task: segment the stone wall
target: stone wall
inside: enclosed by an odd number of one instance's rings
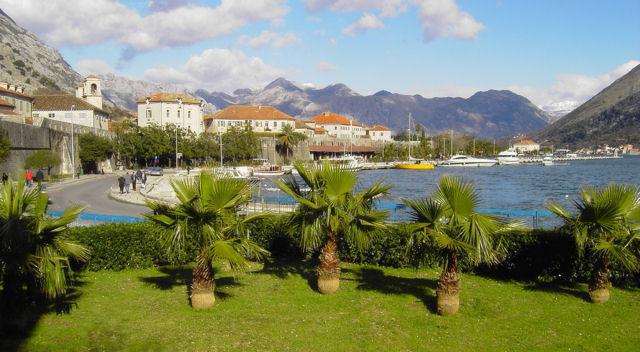
[[[71,124],[62,122],[45,119],[40,122],[40,126],[37,126],[6,121],[0,121],[0,127],[5,130],[11,142],[11,150],[9,158],[3,163],[0,164],[0,172],[5,172],[15,179],[22,176],[24,171],[24,162],[29,155],[41,150],[49,150],[55,152],[61,157],[62,163],[57,167],[51,170],[52,174],[69,174],[72,172],[71,151]],[[74,128],[74,137],[76,169],[80,169],[80,164],[78,142],[78,135],[85,133],[95,133],[94,129],[76,125]],[[107,131],[103,131],[97,130],[98,134],[103,136],[110,137],[111,133]],[[107,173],[111,168],[108,166],[105,170]]]
[[[276,147],[276,141],[274,138],[267,137],[263,138],[259,138],[260,147],[259,158],[267,159],[271,163],[283,165],[285,161],[285,156],[283,152],[281,155]],[[312,157],[309,151],[309,146],[308,141],[302,141],[289,152],[289,161],[304,160],[311,160]]]

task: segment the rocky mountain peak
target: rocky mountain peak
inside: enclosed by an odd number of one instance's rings
[[[292,82],[286,79],[281,77],[282,78],[278,78],[269,84],[264,88],[264,90],[268,90],[277,88],[281,88],[286,91],[291,92],[302,92],[303,90]]]

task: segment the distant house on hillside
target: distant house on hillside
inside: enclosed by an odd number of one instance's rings
[[[526,140],[522,140],[519,142],[514,144],[513,147],[519,153],[538,152],[540,149],[540,145],[532,140],[524,139]]]
[[[80,98],[70,95],[60,94],[54,95],[40,95],[34,96],[33,105],[33,119],[43,118],[80,125],[96,129],[105,130],[109,130],[109,113],[102,109],[95,106]]]
[[[333,137],[346,139],[353,138],[366,138],[367,133],[365,128],[362,124],[355,120],[350,119],[342,115],[331,112],[325,112],[321,114],[304,121],[308,125],[314,128],[318,127],[326,130],[328,135]]]
[[[390,129],[384,126],[379,125],[375,125],[375,126],[368,127],[366,128],[366,132],[370,139],[376,141],[382,141],[387,142],[392,141],[391,133]]]
[[[202,100],[186,94],[176,93],[167,93],[161,92],[144,97],[137,100],[138,111],[137,115],[138,126],[145,127],[154,124],[161,126],[172,124],[182,128],[188,129],[196,133],[200,133],[204,131],[203,115],[203,107],[204,103]]]
[[[296,119],[272,106],[231,105],[226,108],[204,117],[206,131],[213,133],[225,133],[229,128],[234,127],[241,128],[247,125],[251,126],[254,132],[280,132],[284,126],[289,125],[296,130]]]
[[[4,82],[0,82],[0,118],[10,120],[14,120],[17,122],[24,123],[26,118],[31,118],[33,97],[25,94],[24,88]]]

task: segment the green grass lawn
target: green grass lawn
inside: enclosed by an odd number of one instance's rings
[[[165,268],[116,272],[85,272],[76,303],[69,313],[49,313],[41,317],[30,336],[23,341],[22,349],[30,351],[140,350],[165,351],[406,351],[429,350],[456,351],[539,351],[636,351],[640,345],[640,291],[613,289],[611,301],[603,305],[587,303],[583,286],[574,288],[537,288],[523,283],[503,282],[471,275],[462,275],[461,309],[457,316],[441,317],[434,313],[437,270],[394,269],[344,264],[340,292],[324,297],[309,287],[312,270],[306,266],[267,265],[233,278],[227,274],[222,274],[218,280],[216,308],[209,311],[194,312],[188,304],[186,283],[190,275],[190,268]]]

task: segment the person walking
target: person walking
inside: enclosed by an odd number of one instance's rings
[[[44,174],[42,169],[38,169],[37,173],[36,171],[35,179],[37,183],[39,188],[42,189],[42,183],[44,179]]]
[[[135,175],[136,174],[132,174],[130,178],[131,178],[132,188],[134,192],[136,191],[136,187],[137,179]]]
[[[146,173],[142,173],[141,180],[142,184],[142,188],[145,189],[146,187],[147,177]]]
[[[124,192],[125,182],[125,180],[123,176],[119,176],[121,177],[118,177],[118,182],[120,193],[121,194],[125,193]]]
[[[5,172],[3,172],[2,177],[2,181],[3,185],[6,185],[8,182],[9,177],[8,176]]]
[[[26,172],[25,177],[26,182],[28,187],[31,187],[33,182],[33,174],[31,170],[29,168]]]
[[[124,177],[125,181],[124,185],[125,191],[127,194],[130,193],[129,189],[131,182],[131,178],[129,174],[128,175],[128,171]]]

